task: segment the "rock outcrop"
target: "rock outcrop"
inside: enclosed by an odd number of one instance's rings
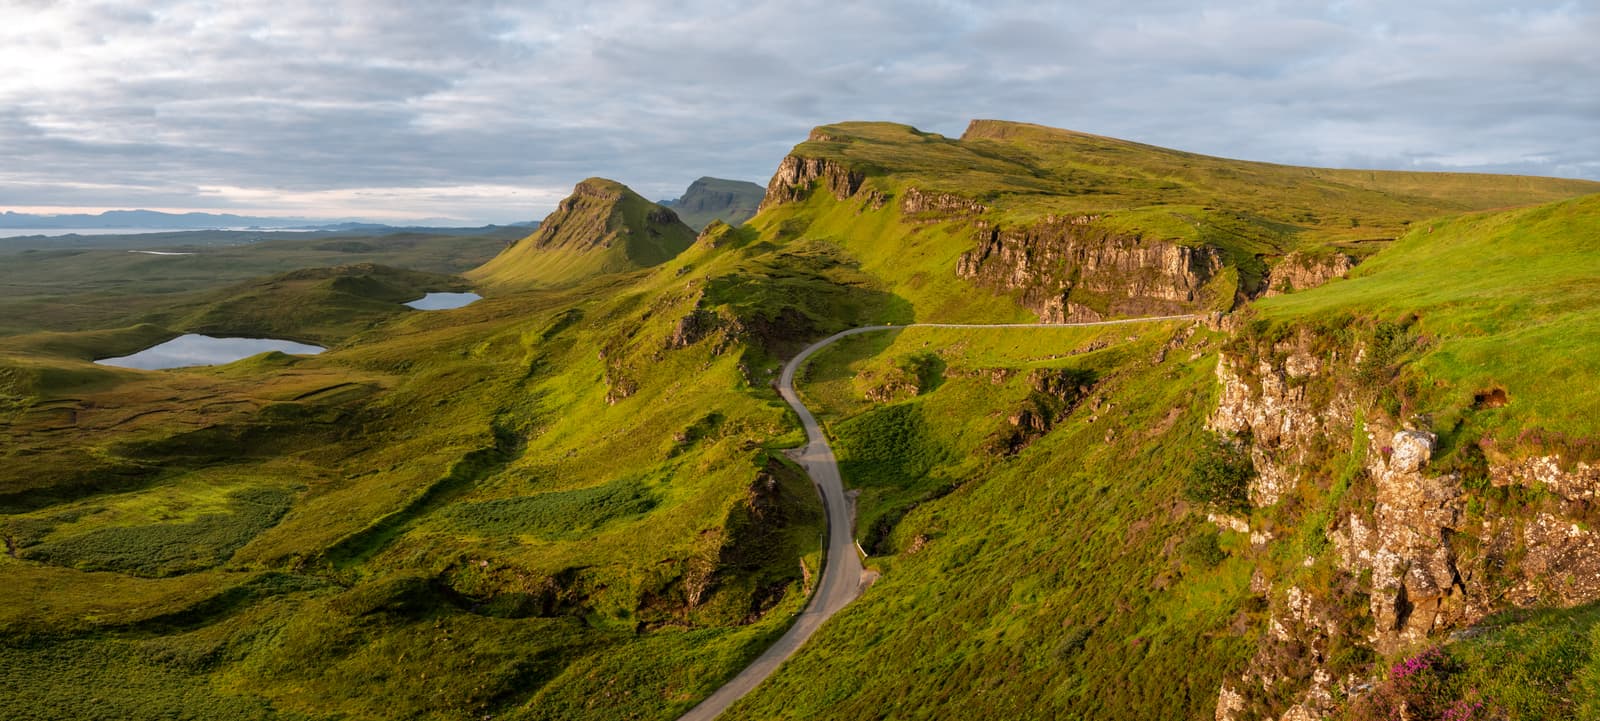
[[[1527,487],[1550,493],[1546,500],[1519,501],[1485,513],[1458,466],[1435,468],[1438,440],[1423,417],[1400,425],[1379,408],[1372,388],[1361,387],[1361,348],[1319,346],[1304,328],[1293,336],[1224,358],[1218,364],[1219,402],[1208,423],[1213,430],[1248,441],[1257,476],[1248,490],[1258,515],[1273,516],[1273,507],[1310,482],[1325,494],[1334,482],[1325,476],[1329,460],[1346,454],[1360,461],[1343,492],[1369,501],[1337,504],[1322,530],[1328,542],[1322,555],[1305,557],[1304,565],[1330,564],[1335,581],[1325,588],[1262,585],[1270,607],[1266,631],[1245,671],[1218,690],[1217,720],[1272,718],[1294,721],[1327,717],[1366,685],[1366,669],[1352,668],[1341,649],[1361,648],[1369,658],[1436,641],[1506,608],[1552,604],[1568,606],[1600,600],[1600,535],[1588,529],[1588,507],[1600,487],[1600,470],[1579,462],[1565,466],[1555,456],[1488,461],[1488,482],[1497,487]],[[1253,532],[1254,519],[1213,516],[1219,528]]]
[[[1533,488],[1543,487],[1570,502],[1595,500],[1600,493],[1600,468],[1581,462],[1576,463],[1570,471],[1564,471],[1561,467],[1561,459],[1557,456],[1535,456],[1501,464],[1495,467],[1490,480],[1498,487],[1516,485]]]
[[[1458,609],[1465,590],[1449,536],[1460,532],[1465,500],[1458,475],[1434,475],[1425,471],[1435,449],[1436,436],[1423,430],[1401,430],[1390,435],[1375,431],[1371,440],[1379,452],[1368,454],[1366,471],[1377,493],[1370,519],[1351,512],[1330,534],[1341,566],[1349,571],[1370,573],[1370,607],[1375,629],[1369,639],[1379,653],[1389,653],[1463,619]]]
[[[1309,337],[1303,336],[1283,346],[1284,358],[1277,364],[1265,359],[1259,361],[1248,379],[1227,355],[1219,359],[1216,371],[1220,390],[1218,405],[1207,422],[1211,430],[1250,438],[1250,456],[1256,471],[1248,490],[1253,507],[1273,506],[1299,482],[1295,467],[1306,462],[1308,450],[1328,438],[1348,438],[1356,402],[1347,392],[1320,399],[1309,399],[1303,380],[1318,372],[1325,362],[1307,351]],[[1331,358],[1336,362],[1341,359],[1336,352]]]
[[[1178,314],[1198,310],[1208,302],[1201,290],[1224,267],[1220,253],[1211,247],[1192,247],[1111,232],[1095,224],[1095,216],[1051,217],[1038,224],[1014,229],[979,227],[977,248],[960,256],[956,275],[997,291],[1020,291],[1021,304],[1038,313],[1042,322],[1058,323],[1100,320],[1111,316]]]
[[[825,158],[790,155],[784,158],[768,185],[759,209],[764,210],[775,205],[802,200],[809,196],[814,186],[828,189],[838,201],[856,195],[865,179],[865,173],[849,168],[837,161]]]
[[[1313,256],[1297,252],[1286,255],[1270,269],[1265,280],[1265,297],[1305,290],[1319,286],[1335,278],[1343,278],[1357,264],[1353,257],[1340,253],[1324,256]]]
[[[971,217],[981,215],[989,210],[988,206],[975,200],[954,194],[924,191],[915,187],[906,188],[902,195],[900,207],[902,215],[934,221],[960,217]]]
[[[1092,372],[1073,368],[1058,369],[1037,369],[1029,373],[1028,380],[1031,391],[1021,407],[1007,417],[1008,426],[988,443],[991,452],[1003,455],[1014,455],[1038,438],[1051,430],[1089,395],[1097,379]]]

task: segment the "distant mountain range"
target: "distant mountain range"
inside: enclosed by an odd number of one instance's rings
[[[0,228],[47,229],[94,229],[98,228],[174,230],[185,229],[258,228],[336,230],[376,230],[394,227],[390,225],[353,220],[333,222],[306,218],[249,216],[192,212],[177,214],[146,210],[115,210],[94,214],[66,214],[46,215],[11,212],[0,213]],[[412,223],[405,227],[452,227],[462,225],[461,221],[439,218],[429,218]],[[528,222],[512,225],[532,225]]]

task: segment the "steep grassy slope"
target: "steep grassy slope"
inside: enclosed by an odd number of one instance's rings
[[[752,182],[706,177],[702,177],[691,183],[682,196],[673,200],[659,202],[662,206],[672,208],[686,224],[698,231],[704,228],[713,221],[721,221],[734,227],[741,224],[757,213],[765,188]]]
[[[1197,718],[1209,714],[1216,684],[1247,655],[1247,640],[1236,635],[1253,613],[1246,602],[1249,568],[1229,542],[1210,553],[1188,551],[1217,541],[1216,533],[1181,498],[1188,467],[1212,440],[1204,427],[1217,336],[1170,324],[1139,328],[1035,330],[905,330],[890,343],[844,347],[814,363],[807,398],[827,409],[847,483],[863,488],[860,535],[882,577],[862,599],[846,610],[767,686],[736,708],[732,718]],[[884,397],[898,371],[932,355],[942,367],[937,384]],[[1048,381],[1071,377],[1070,389]]]
[[[859,534],[884,576],[773,680],[736,709],[735,718],[942,718],[955,717],[1209,718],[1221,699],[1223,718],[1276,718],[1287,712],[1387,719],[1404,705],[1410,718],[1577,718],[1597,704],[1592,643],[1595,554],[1590,497],[1599,399],[1592,395],[1596,254],[1590,236],[1600,224],[1600,195],[1531,208],[1429,221],[1340,281],[1313,290],[1265,299],[1231,338],[1202,329],[1192,336],[1120,332],[1097,341],[1084,331],[907,331],[839,345],[814,361],[805,394],[827,412],[847,483],[862,489]],[[1415,474],[1398,459],[1419,441],[1430,449]],[[1041,367],[1071,368],[1071,384],[1051,384]],[[1486,623],[1439,652],[1425,650],[1475,623]],[[1446,563],[1455,585],[1429,586],[1437,563]],[[1231,418],[1245,418],[1240,438],[1229,435]]]
[[[1392,248],[1354,271],[1349,279],[1312,292],[1267,298],[1256,306],[1264,320],[1277,323],[1326,321],[1353,314],[1388,320],[1407,320],[1408,332],[1426,339],[1425,351],[1407,364],[1407,406],[1433,416],[1436,427],[1464,426],[1442,437],[1448,450],[1458,440],[1472,442],[1486,435],[1503,447],[1514,448],[1519,435],[1544,429],[1575,437],[1600,437],[1600,391],[1592,380],[1600,376],[1600,314],[1600,260],[1594,233],[1600,228],[1600,194],[1519,211],[1464,215],[1432,222],[1403,236]],[[1473,414],[1474,393],[1502,390],[1502,409]],[[1572,460],[1600,460],[1600,449],[1579,447],[1564,449]]]
[[[618,182],[592,177],[576,185],[573,194],[562,201],[557,210],[541,222],[537,231],[510,247],[483,266],[466,274],[474,281],[490,287],[511,288],[569,286],[596,275],[629,271],[654,266],[673,258],[694,240],[694,231],[680,221],[675,213],[643,198]]]

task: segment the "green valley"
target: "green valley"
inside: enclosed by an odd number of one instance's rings
[[[1600,538],[1595,537],[1600,289],[1600,182],[1514,176],[1318,169],[1229,160],[1022,123],[977,120],[957,139],[885,122],[822,125],[781,160],[753,216],[716,219],[652,203],[615,180],[587,178],[529,235],[266,242],[163,257],[116,249],[15,252],[0,275],[0,499],[0,695],[9,718],[677,719],[783,636],[826,578],[829,509],[790,450],[805,442],[800,419],[778,394],[779,369],[807,345],[847,328],[885,325],[818,350],[795,377],[800,399],[821,423],[851,498],[863,591],[721,718],[1369,719],[1405,709],[1483,708],[1507,720],[1582,716],[1597,707]],[[141,372],[95,364],[187,332],[283,338],[328,346],[320,356],[265,354],[223,365]],[[415,311],[401,305],[428,292],[470,290],[485,299],[455,310]],[[1039,323],[1055,327],[912,327]]]

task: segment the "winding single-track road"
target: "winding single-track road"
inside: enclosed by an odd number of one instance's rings
[[[1067,324],[965,324],[922,323],[857,327],[836,333],[803,349],[783,367],[778,386],[779,393],[798,415],[806,433],[807,445],[788,454],[804,468],[816,485],[825,510],[827,531],[822,574],[810,601],[785,634],[741,672],[684,715],[678,721],[711,721],[758,685],[794,654],[828,618],[859,596],[863,586],[863,568],[853,539],[853,505],[845,493],[836,460],[815,418],[796,393],[793,382],[798,369],[812,354],[846,337],[872,332],[913,328],[1004,329],[1035,328],[1064,328],[1196,319],[1197,315],[1177,315]]]

